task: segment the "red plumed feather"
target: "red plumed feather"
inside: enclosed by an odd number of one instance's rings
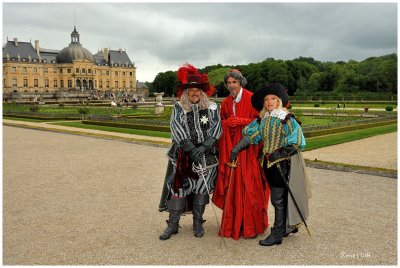
[[[188,63],[187,63],[178,69],[177,73],[178,79],[182,84],[186,84],[187,82],[187,76],[188,74],[197,75],[199,74],[198,70],[195,67]]]

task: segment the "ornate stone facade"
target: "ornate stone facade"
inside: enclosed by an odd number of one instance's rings
[[[3,94],[9,93],[20,94],[67,94],[68,92],[97,93],[117,92],[136,93],[136,68],[133,62],[129,58],[126,52],[122,49],[116,50],[103,49],[93,56],[88,49],[83,48],[79,41],[79,34],[74,27],[74,31],[71,34],[71,42],[68,47],[61,50],[45,49],[39,47],[39,41],[35,40],[35,47],[29,42],[20,42],[15,37],[13,41],[8,41],[3,48]]]

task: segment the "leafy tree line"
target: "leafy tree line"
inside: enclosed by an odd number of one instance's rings
[[[246,88],[252,91],[266,84],[274,82],[278,82],[286,85],[291,96],[312,95],[317,93],[328,94],[343,94],[367,92],[397,94],[397,53],[387,55],[378,57],[371,57],[359,62],[352,60],[345,62],[341,61],[335,62],[324,62],[318,61],[310,57],[300,57],[293,60],[276,60],[272,58],[268,58],[261,62],[246,65],[228,66],[224,66],[220,64],[208,66],[198,70],[202,73],[207,73],[211,82],[217,89],[218,97],[227,96],[228,92],[224,85],[223,78],[227,71],[232,68],[239,69],[247,79],[248,83]],[[153,82],[148,84],[151,92],[165,92],[165,96],[169,96],[176,95],[175,87],[178,83],[176,71],[160,72],[155,78]]]

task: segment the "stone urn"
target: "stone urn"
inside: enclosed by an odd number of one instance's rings
[[[157,115],[159,115],[164,113],[164,105],[162,103],[162,98],[164,94],[164,92],[160,92],[162,93],[154,93],[155,97],[156,95],[155,113]]]

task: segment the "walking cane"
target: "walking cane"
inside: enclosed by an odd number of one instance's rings
[[[311,235],[311,234],[304,218],[297,203],[289,186],[288,182],[287,182],[283,173],[281,169],[281,167],[279,163],[276,163],[277,167],[282,179],[284,182],[289,193],[292,198],[296,208],[302,220],[309,235],[310,237]]]
[[[199,166],[198,169],[193,162],[193,166],[196,167],[194,168],[201,171],[197,174],[201,173],[200,174],[204,182],[208,195],[211,196],[210,191],[208,187],[207,182],[204,175],[204,170],[201,164],[199,163],[198,162]],[[211,200],[211,205],[213,209],[214,215],[216,219],[217,223],[219,227],[219,231],[221,231],[220,223],[219,222],[214,205],[212,201]],[[225,247],[226,247],[226,243],[224,239],[223,239]]]

